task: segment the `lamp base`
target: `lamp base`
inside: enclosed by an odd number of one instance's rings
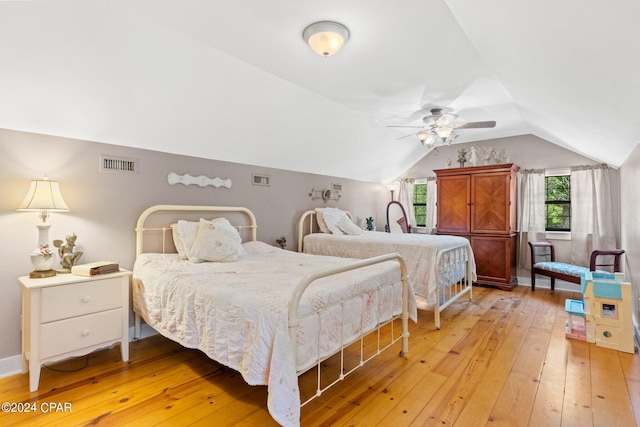
[[[51,277],[56,275],[56,271],[52,269],[48,269],[50,270],[36,270],[32,271],[29,275],[30,278],[42,278]]]

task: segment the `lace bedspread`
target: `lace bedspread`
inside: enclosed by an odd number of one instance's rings
[[[428,304],[434,304],[437,299],[437,276],[436,261],[438,251],[451,248],[461,244],[466,246],[471,265],[472,275],[472,280],[476,280],[476,266],[472,250],[469,241],[463,237],[444,235],[434,235],[411,233],[391,233],[372,231],[367,231],[357,235],[338,235],[323,233],[315,233],[304,236],[304,252],[312,254],[356,258],[367,258],[387,253],[395,252],[401,255],[405,260],[410,280],[416,294],[427,299]]]
[[[352,262],[348,259],[316,256],[285,251],[260,242],[248,242],[243,245],[247,253],[237,262],[209,262],[196,264],[181,260],[174,254],[142,254],[136,261],[133,272],[133,302],[135,311],[151,326],[167,337],[186,347],[200,349],[213,359],[240,372],[249,385],[268,385],[268,409],[276,421],[283,425],[299,425],[300,397],[296,375],[314,365],[317,359],[335,353],[340,347],[342,338],[347,343],[364,331],[373,330],[377,323],[402,312],[401,284],[398,262],[387,262],[315,281],[309,286],[300,303],[301,324],[298,330],[297,362],[294,364],[288,325],[288,301],[296,284],[309,272]],[[413,289],[409,288],[410,318],[415,321],[417,317]]]

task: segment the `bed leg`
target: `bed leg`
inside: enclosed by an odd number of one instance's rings
[[[134,341],[139,339],[141,335],[141,318],[138,313],[134,313]]]
[[[439,305],[437,302],[434,307],[434,318],[435,328],[438,330],[440,330],[441,325],[440,324],[440,310]]]

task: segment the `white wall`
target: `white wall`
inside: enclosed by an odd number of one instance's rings
[[[640,221],[638,217],[638,212],[640,212],[640,192],[638,189],[638,182],[640,182],[640,147],[637,147],[621,166],[620,171],[620,184],[621,194],[624,195],[621,199],[621,248],[625,249],[625,265],[624,267],[626,279],[632,284],[634,315],[634,324],[636,328],[636,337],[640,336],[640,331],[638,331],[638,319],[640,319],[640,303],[638,299],[640,295],[637,281],[640,277]]]
[[[74,231],[78,236],[76,249],[84,252],[80,263],[106,259],[119,262],[122,268],[132,269],[135,252],[135,225],[138,215],[147,207],[154,204],[198,204],[246,206],[254,212],[258,221],[258,239],[274,245],[276,239],[286,236],[287,249],[296,250],[296,226],[299,215],[306,210],[324,205],[337,206],[350,211],[362,227],[366,216],[373,216],[379,229],[383,228],[383,218],[389,197],[387,188],[380,184],[176,155],[138,149],[0,129],[0,228],[3,245],[0,275],[0,322],[3,332],[0,336],[0,373],[3,360],[20,354],[20,286],[16,278],[28,274],[32,269],[28,254],[36,248],[38,238],[36,226],[39,220],[37,212],[17,212],[32,179],[40,179],[45,175],[59,182],[64,198],[71,211],[66,213],[50,213],[50,242]],[[167,178],[169,172],[232,179],[232,189],[194,186],[168,185]],[[134,176],[99,171],[100,154],[138,159],[140,172]],[[308,194],[312,188],[327,189],[332,183],[342,183],[344,192],[339,202],[312,201]],[[251,173],[270,174],[270,187],[251,185]]]

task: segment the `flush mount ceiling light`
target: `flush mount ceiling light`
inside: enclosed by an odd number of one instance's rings
[[[349,31],[345,26],[339,23],[331,21],[321,21],[312,24],[305,28],[303,32],[303,38],[316,53],[325,57],[330,56],[338,52],[342,46],[346,43],[349,38]]]

